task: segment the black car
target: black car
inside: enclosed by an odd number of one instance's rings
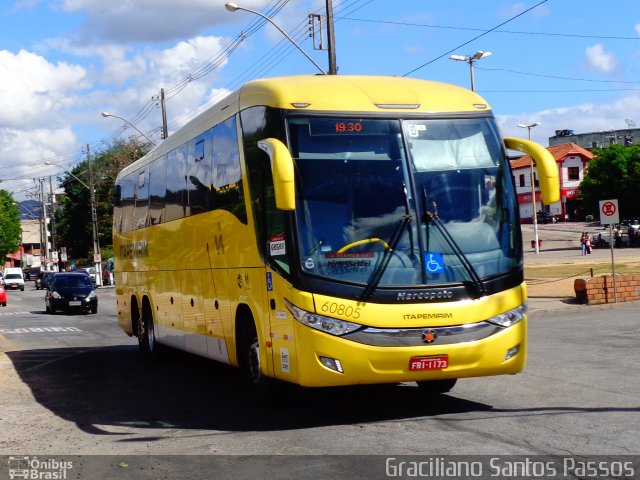
[[[37,275],[35,279],[35,284],[36,290],[49,288],[48,287],[55,272],[49,271],[40,271]]]
[[[52,278],[48,289],[45,296],[45,305],[47,313],[55,313],[59,310],[70,311],[89,311],[95,314],[98,308],[98,300],[95,288],[89,276],[84,273],[56,273]]]
[[[40,267],[30,267],[23,269],[23,274],[24,280],[30,280],[34,278],[41,271]]]
[[[556,223],[557,219],[556,218],[552,213],[545,211],[538,211],[537,214],[538,221],[546,224],[547,223]]]

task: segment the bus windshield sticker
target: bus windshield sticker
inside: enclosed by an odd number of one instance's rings
[[[269,240],[269,245],[270,255],[273,256],[286,255],[286,250],[285,235],[273,235]]]
[[[438,274],[444,272],[444,259],[442,253],[434,252],[425,252],[424,256],[424,260],[425,268],[426,272],[430,274]]]
[[[426,125],[422,124],[408,124],[408,132],[410,137],[419,137],[420,133],[418,132],[422,131],[426,131]]]

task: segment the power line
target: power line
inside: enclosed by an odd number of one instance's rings
[[[552,32],[539,32],[523,31],[503,30],[493,29],[489,30],[477,28],[426,24],[419,23],[379,20],[348,17],[339,17],[342,20],[362,22],[386,24],[402,26],[419,27],[439,29],[444,29],[468,31],[476,31],[488,33],[490,32],[499,33],[525,35],[565,37],[572,38],[581,38],[605,40],[625,40],[640,41],[640,37],[613,36],[609,35],[595,35],[575,34]]]
[[[499,71],[517,74],[521,75],[525,75],[560,80],[579,81],[601,83],[608,83],[631,84],[640,84],[640,81],[609,80],[595,79],[591,79],[571,77],[567,77],[555,75],[542,74],[529,72],[525,72],[508,69],[500,68],[493,68],[481,67],[475,66],[476,69],[487,71]]]
[[[516,15],[501,23],[495,27],[491,29],[487,30],[466,42],[463,43],[446,52],[418,67],[417,67],[401,76],[405,77],[446,56],[458,49],[496,30],[500,27],[510,22],[534,9],[543,4],[549,0],[542,0],[542,1]]]

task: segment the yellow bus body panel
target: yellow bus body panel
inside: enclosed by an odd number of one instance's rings
[[[399,77],[355,76],[342,75],[338,76],[302,76],[269,78],[251,81],[242,87],[240,97],[240,110],[256,105],[263,105],[286,109],[307,109],[316,111],[351,112],[405,112],[418,111],[424,113],[476,112],[490,109],[486,101],[472,91],[453,85],[439,82]]]

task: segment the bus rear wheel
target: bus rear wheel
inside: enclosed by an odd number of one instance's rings
[[[430,394],[440,394],[449,392],[455,385],[458,379],[444,379],[442,380],[420,381],[416,382],[418,386],[423,393]]]
[[[157,343],[153,318],[149,307],[144,306],[142,317],[138,321],[138,341],[141,352],[151,359],[155,360],[159,358],[161,351],[161,346]]]

